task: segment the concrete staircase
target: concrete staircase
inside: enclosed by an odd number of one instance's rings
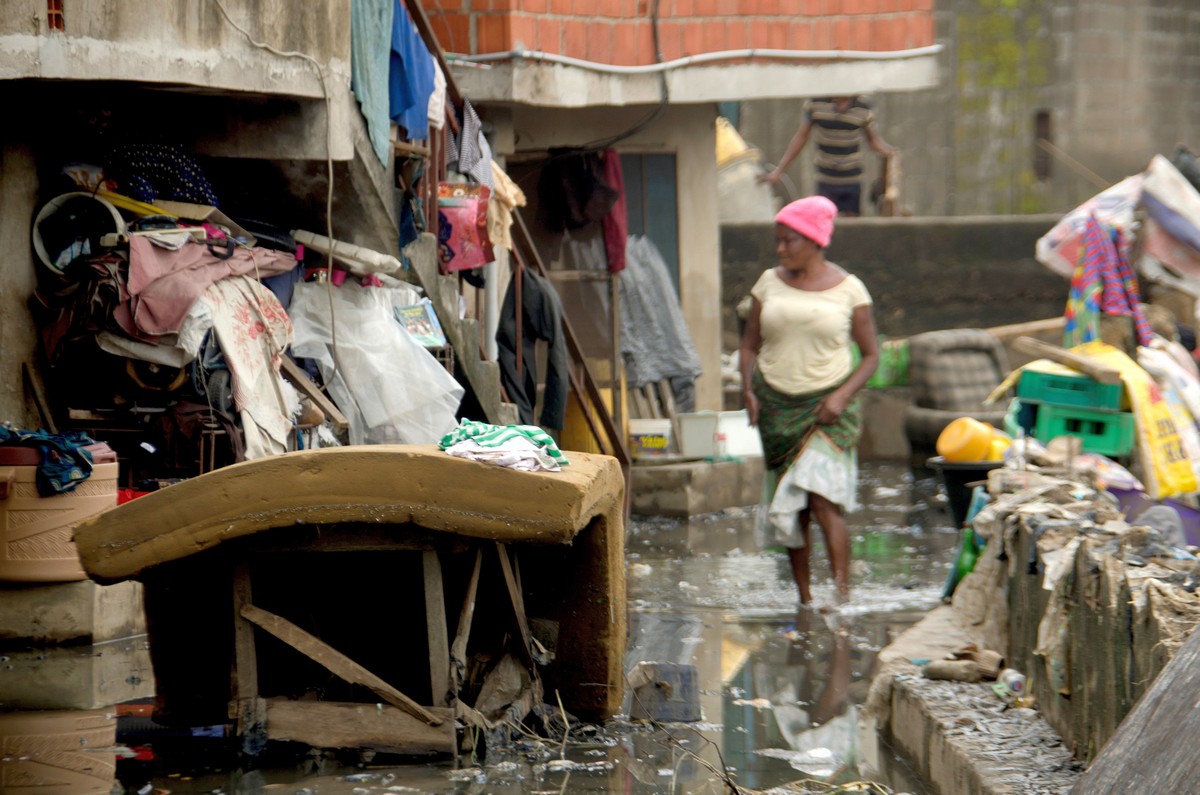
[[[411,262],[411,268],[401,277],[423,288],[430,299],[454,353],[456,366],[464,386],[473,396],[484,416],[471,418],[501,425],[515,423],[517,419],[516,405],[502,400],[499,367],[496,362],[485,360],[481,351],[478,321],[472,318],[460,318],[457,277],[442,274],[438,267],[436,240],[432,234],[425,234],[404,249],[402,258],[399,246],[398,206],[402,195],[395,189],[392,168],[381,164],[368,140],[365,122],[360,114],[352,112],[349,116],[354,144],[354,158],[348,162],[343,176],[335,182],[335,211],[341,228],[344,222],[350,233],[345,240]]]

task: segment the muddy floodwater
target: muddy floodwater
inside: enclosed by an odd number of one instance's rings
[[[919,783],[860,727],[859,714],[881,648],[938,602],[958,541],[934,480],[912,478],[904,464],[866,462],[860,476],[860,510],[849,518],[853,542],[852,601],[833,614],[800,612],[785,553],[756,549],[752,509],[739,509],[683,520],[635,517],[628,532],[627,560],[630,631],[627,670],[640,661],[695,665],[702,721],[652,726],[622,718],[572,734],[567,741],[530,737],[491,751],[486,759],[398,764],[396,760],[316,753],[267,756],[253,770],[215,751],[222,743],[214,738],[124,737],[143,757],[118,762],[118,777],[126,792],[318,795],[384,793],[627,793],[675,795],[725,792],[724,775],[748,790],[766,790],[803,779],[879,782],[896,792],[923,793]],[[833,588],[819,531],[814,529],[814,599],[831,603]]]

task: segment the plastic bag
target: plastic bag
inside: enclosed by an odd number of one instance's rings
[[[1068,279],[1072,277],[1082,249],[1083,239],[1088,219],[1093,213],[1101,223],[1119,229],[1126,246],[1133,238],[1134,212],[1142,192],[1142,188],[1145,178],[1143,174],[1136,174],[1110,187],[1065,215],[1044,235],[1037,241],[1035,248],[1036,259],[1050,269]]]
[[[495,260],[493,248],[488,232],[487,219],[490,191],[487,186],[444,182],[439,184],[438,208],[439,214],[439,259],[442,271],[446,273],[477,268]]]
[[[393,315],[392,299],[385,288],[365,287],[349,282],[338,288],[324,283],[303,283],[296,286],[291,311],[295,332],[294,355],[315,360],[326,383],[335,402],[348,419],[351,444],[433,444],[457,425],[456,413],[464,390],[429,352],[402,330]],[[331,293],[337,334],[337,370],[335,374],[330,314]]]

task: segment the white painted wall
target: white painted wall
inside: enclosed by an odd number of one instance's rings
[[[672,153],[676,156],[678,206],[681,306],[704,370],[696,385],[697,409],[721,409],[720,259],[715,150],[715,105],[670,106],[652,125],[616,145],[618,151]],[[628,129],[648,114],[648,107],[557,109],[517,106],[489,114],[486,107],[480,111],[486,123],[494,124],[497,155],[541,151],[553,147],[576,146]]]

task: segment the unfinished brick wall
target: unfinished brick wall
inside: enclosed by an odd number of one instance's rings
[[[934,44],[933,0],[660,0],[658,10],[661,54],[663,61],[715,51],[746,49],[895,51]],[[655,62],[651,16],[655,0],[422,0],[441,45],[449,52],[478,54],[528,49],[615,65],[643,65]]]

